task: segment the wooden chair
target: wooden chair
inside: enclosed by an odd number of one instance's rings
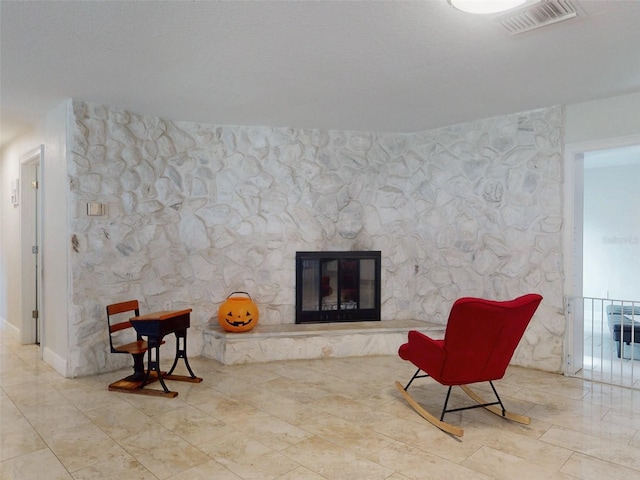
[[[108,305],[106,308],[109,333],[110,348],[112,353],[119,353],[132,355],[134,362],[134,374],[126,379],[130,381],[144,381],[146,374],[144,366],[144,356],[148,349],[148,344],[135,330],[129,321],[129,318],[140,315],[139,310],[139,305],[137,300],[130,300],[124,302]],[[135,340],[127,343],[122,343],[121,337],[128,336],[128,340],[133,339],[133,332],[135,332]],[[123,313],[129,313],[126,317],[122,316]],[[128,329],[132,330],[129,332],[123,332]],[[113,320],[114,316],[119,316]]]
[[[506,369],[523,334],[542,299],[541,295],[530,294],[508,301],[495,301],[469,297],[458,299],[453,305],[449,316],[444,339],[435,340],[415,330],[408,333],[408,342],[399,347],[399,356],[419,367],[405,388],[397,381],[396,386],[406,400],[422,417],[442,430],[453,435],[463,436],[463,429],[443,421],[445,413],[483,407],[497,415],[522,424],[530,424],[530,418],[506,411],[492,382],[504,376]],[[449,387],[442,412],[439,419],[428,412],[413,399],[407,390],[415,378],[431,377],[439,383]],[[457,385],[478,404],[460,408],[446,409],[452,387]],[[497,400],[489,403],[468,387],[468,384],[488,381]]]

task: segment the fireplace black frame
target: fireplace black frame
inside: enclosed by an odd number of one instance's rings
[[[301,251],[296,253],[296,324],[368,321],[380,321],[381,311],[381,251]],[[323,266],[336,261],[337,270],[333,277],[334,283],[331,287],[335,303],[329,306],[324,304],[323,287]],[[373,277],[373,285],[368,287],[367,293],[374,298],[369,300],[368,305],[363,306],[361,301],[363,289],[360,276],[363,264],[359,263],[364,260],[373,262]],[[353,269],[358,287],[357,293],[351,293],[352,297],[347,296],[343,272],[345,268]],[[312,299],[310,308],[305,309],[305,304],[309,306],[309,301],[303,301],[304,288],[318,291],[311,293]],[[303,276],[304,271],[313,278],[317,276],[317,281],[304,283]],[[350,288],[349,292],[353,292],[354,288]],[[348,302],[342,302],[348,297]]]

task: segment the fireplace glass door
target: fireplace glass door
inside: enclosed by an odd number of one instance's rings
[[[296,256],[296,323],[333,322],[380,320],[380,252],[298,252]]]

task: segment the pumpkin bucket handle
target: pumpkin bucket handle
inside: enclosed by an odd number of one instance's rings
[[[240,291],[237,291],[230,293],[227,298],[227,299],[231,297],[232,295],[239,294],[243,294],[245,295],[251,299],[251,297],[249,293],[248,292]]]

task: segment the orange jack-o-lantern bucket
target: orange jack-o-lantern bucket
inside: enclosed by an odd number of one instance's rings
[[[218,316],[219,323],[223,329],[232,332],[241,332],[248,331],[254,328],[258,322],[259,318],[258,308],[247,292],[232,292],[227,298],[225,302],[219,307]],[[236,293],[246,295],[246,297],[235,297]]]

